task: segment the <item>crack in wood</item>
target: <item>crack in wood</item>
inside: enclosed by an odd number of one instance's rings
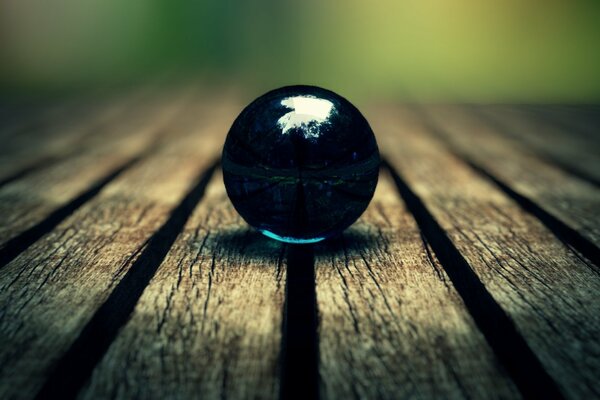
[[[382,164],[391,174],[397,189],[408,209],[413,215],[420,229],[435,253],[471,315],[499,360],[524,396],[528,398],[563,398],[557,385],[544,368],[525,340],[518,332],[512,320],[495,300],[451,241],[444,230],[430,213],[422,201],[403,180],[394,167],[384,160]]]
[[[172,212],[168,219],[152,236],[144,250],[106,300],[100,307],[82,330],[79,336],[58,362],[36,397],[40,399],[51,398],[73,398],[85,383],[121,328],[127,321],[137,302],[178,236],[196,206],[203,196],[208,183],[218,165],[214,163],[209,169],[203,172],[196,183]]]
[[[99,194],[101,190],[125,171],[130,168],[144,158],[148,153],[147,151],[137,156],[132,158],[95,183],[87,190],[67,203],[55,210],[40,222],[16,236],[6,242],[0,250],[0,270],[44,235],[50,232],[65,219],[76,211],[76,210]]]
[[[600,250],[594,244],[572,228],[548,212],[531,200],[515,191],[506,184],[494,176],[488,171],[467,158],[464,158],[466,163],[473,169],[491,181],[507,195],[515,201],[526,211],[534,216],[562,242],[568,247],[580,253],[594,264],[596,268],[600,268]],[[600,272],[600,269],[592,269],[596,272]]]
[[[477,107],[469,107],[470,111],[488,125],[494,128],[496,132],[522,145],[528,146],[529,151],[548,163],[558,167],[568,174],[576,177],[593,185],[597,188],[600,188],[600,180],[589,173],[568,163],[563,159],[533,144],[529,141],[523,139],[522,135],[514,131],[514,129],[486,114]]]
[[[462,152],[447,139],[446,135],[440,132],[438,126],[430,120],[423,110],[415,108],[414,112],[421,117],[422,122],[435,137],[446,146],[447,150],[455,156],[460,159],[472,169],[490,181],[509,197],[513,200],[524,210],[535,217],[559,239],[563,243],[576,254],[580,254],[594,264],[594,268],[590,268],[596,273],[600,273],[600,249],[591,241],[574,229],[529,198],[516,191],[466,154]]]

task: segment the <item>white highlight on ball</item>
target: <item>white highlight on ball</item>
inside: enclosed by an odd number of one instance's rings
[[[320,133],[319,125],[327,123],[333,107],[333,103],[327,100],[314,97],[315,96],[295,96],[284,98],[280,104],[292,110],[279,118],[277,123],[283,134],[287,134],[292,129],[297,128],[301,129],[305,138],[317,138]]]

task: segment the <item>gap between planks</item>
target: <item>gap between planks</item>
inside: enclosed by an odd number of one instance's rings
[[[135,262],[134,265],[138,263],[140,259],[147,259],[147,257],[145,257],[142,255],[140,255],[139,258],[136,259],[139,260]],[[226,370],[222,371],[225,375],[220,378],[227,380],[226,374]],[[507,383],[505,384],[508,391],[513,390],[508,388],[510,388],[510,383]],[[347,261],[347,249],[344,248],[344,252],[346,253],[344,256],[344,257]],[[212,275],[208,275],[209,277],[209,282],[212,282]],[[327,387],[328,382],[324,382],[324,386]],[[208,304],[209,303],[209,299],[206,300],[208,301],[204,304]],[[369,264],[365,264],[368,269],[369,265]],[[461,390],[465,390],[464,387],[461,387]],[[146,249],[145,252],[147,249],[147,247],[143,247],[143,249]],[[213,257],[212,263],[214,264],[214,259]],[[341,257],[341,254],[336,257]],[[158,265],[155,265],[156,268],[158,268]],[[211,270],[213,270],[211,266]],[[317,279],[317,283],[318,285],[318,281]],[[142,295],[141,293],[140,291],[140,295]],[[83,393],[87,393],[89,392],[85,392]],[[380,289],[377,290],[381,290],[381,287]],[[175,239],[174,236],[173,239]],[[110,300],[106,300],[109,301],[111,301]],[[135,303],[132,304],[135,305]],[[123,322],[125,322],[124,319]],[[220,382],[223,383],[223,381]],[[390,393],[392,392],[387,392]],[[366,261],[364,262],[366,263]],[[125,276],[127,276],[126,274]],[[110,299],[110,297],[108,298]],[[323,390],[325,390],[324,388]],[[43,391],[42,393],[44,393]],[[356,394],[355,392],[354,394]],[[93,380],[92,381],[93,383]]]
[[[23,179],[13,185],[0,189],[0,217],[5,221],[0,231],[0,269],[42,236],[50,231],[79,207],[99,193],[102,188],[144,158],[149,156],[168,140],[177,140],[178,136],[186,133],[185,123],[175,118],[186,116],[186,110],[201,107],[201,102],[189,100],[189,94],[181,94],[177,97],[168,97],[163,109],[151,117],[136,122],[115,120],[115,129],[107,128],[105,143],[94,143],[82,148],[76,156],[66,157],[55,166]]]
[[[598,273],[600,266],[599,234],[597,225],[600,221],[596,211],[600,208],[600,192],[596,188],[562,173],[555,167],[536,157],[522,153],[519,147],[511,144],[495,132],[494,127],[483,124],[463,110],[456,107],[423,107],[416,110],[428,132],[441,142],[457,157],[465,161],[470,167],[493,182],[508,196],[518,203],[522,208],[536,217],[565,244],[592,262],[590,267]]]
[[[382,138],[390,161],[440,226],[493,298],[508,315],[535,356],[557,384],[562,394],[570,397],[595,396],[597,389],[593,383],[599,369],[598,362],[588,354],[598,354],[597,338],[600,328],[598,302],[594,300],[600,291],[600,284],[596,270],[590,266],[590,262],[559,241],[541,222],[496,188],[487,176],[482,176],[460,157],[448,151],[444,140],[440,140],[416,114],[400,107],[376,113],[374,120],[379,131],[388,131]],[[456,141],[468,138],[465,128],[454,121],[454,136]],[[515,381],[528,385],[527,376],[515,376]],[[474,150],[486,155],[483,143]],[[495,157],[489,157],[488,163],[495,161]]]
[[[0,319],[0,332],[4,338],[4,345],[0,350],[2,381],[10,376],[11,386],[1,386],[2,397],[10,397],[18,392],[20,396],[29,397],[39,389],[55,363],[68,349],[95,311],[106,299],[142,252],[149,238],[166,220],[170,210],[174,208],[201,171],[208,166],[221,143],[222,133],[226,131],[231,104],[215,99],[213,115],[195,127],[186,129],[188,133],[172,143],[166,143],[149,157],[142,160],[115,179],[97,195],[64,220],[52,231],[33,244],[0,271],[1,300]],[[77,309],[64,308],[64,304],[78,304]]]
[[[520,146],[527,149],[550,164],[557,166],[567,173],[600,188],[600,150],[598,132],[595,136],[582,137],[577,134],[572,127],[561,125],[555,122],[551,123],[546,119],[535,118],[527,115],[521,108],[510,108],[495,106],[469,107],[470,114],[475,115],[480,118],[497,132]]]

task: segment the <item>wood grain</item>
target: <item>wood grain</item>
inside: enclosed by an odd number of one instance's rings
[[[4,144],[0,151],[0,186],[21,178],[33,172],[47,168],[58,162],[78,155],[82,152],[111,140],[116,136],[122,136],[124,131],[120,128],[150,115],[175,94],[176,89],[159,91],[151,86],[144,86],[100,99],[92,97],[81,99],[82,104],[68,104],[61,110],[32,123],[25,129],[19,130],[14,134],[2,139]]]
[[[572,398],[597,397],[598,393],[597,379],[600,373],[600,348],[597,338],[600,333],[600,281],[597,270],[564,245],[537,220],[523,210],[441,145],[411,113],[395,108],[391,113],[379,113],[373,124],[384,133],[382,143],[391,162],[421,199],[489,292],[515,323],[520,333],[567,397]]]
[[[486,121],[495,126],[497,131],[523,147],[528,148],[550,162],[579,177],[591,181],[600,187],[600,131],[596,131],[596,135],[581,135],[576,132],[576,128],[550,121],[546,118],[541,118],[530,115],[521,108],[511,108],[496,106],[476,108]]]
[[[0,188],[0,217],[3,221],[0,231],[0,251],[8,244],[9,240],[28,230],[48,217],[52,212],[68,203],[109,174],[145,151],[150,150],[165,131],[173,137],[177,132],[175,119],[178,114],[182,114],[185,103],[189,103],[189,96],[180,93],[177,97],[167,97],[160,103],[149,109],[144,106],[135,118],[130,113],[99,132],[98,140],[94,140],[81,147],[70,157],[65,157],[56,163]],[[202,105],[196,102],[195,107]]]
[[[284,246],[253,231],[243,222],[229,203],[220,174],[213,178],[204,199],[199,205],[140,299],[131,318],[94,372],[91,381],[81,394],[81,398],[266,398],[278,398],[278,368],[285,280]]]
[[[366,110],[393,175],[384,170],[373,202],[359,221],[340,238],[315,245],[290,247],[268,239],[248,228],[229,204],[219,172],[209,181],[227,129],[240,108],[227,88],[193,97],[193,84],[167,90],[147,88],[102,98],[92,96],[49,106],[25,104],[20,115],[7,115],[18,108],[0,110],[0,141],[0,309],[0,398],[192,398],[280,398],[316,392],[323,398],[515,398],[553,395],[576,399],[600,397],[600,269],[519,200],[522,195],[598,247],[600,192],[595,185],[598,157],[593,146],[597,108],[561,108],[555,124],[533,109],[493,106],[474,114],[470,108],[446,106],[426,108],[423,115],[399,106]],[[36,227],[49,225],[21,249],[9,241]],[[59,209],[62,215],[50,225],[45,223]],[[17,249],[11,257],[2,258],[8,247]],[[571,138],[570,124],[581,130]],[[569,173],[569,168],[580,169],[584,174]],[[582,117],[573,125],[570,114]]]
[[[493,128],[456,107],[427,107],[428,114],[437,124],[436,131],[463,154],[485,168],[493,175],[507,184],[515,191],[534,201],[544,209],[569,226],[599,247],[600,240],[600,192],[598,188],[569,174],[534,155],[523,151],[520,147],[498,134]]]
[[[40,168],[58,159],[68,150],[72,152],[76,143],[89,132],[93,130],[96,126],[113,118],[127,106],[129,97],[125,95],[119,98],[115,98],[112,102],[89,104],[87,106],[71,107],[64,110],[60,113],[56,112],[39,120],[34,116],[30,116],[32,122],[10,135],[6,134],[2,137],[3,145],[0,151],[0,183],[4,184],[20,174],[25,170]]]
[[[317,294],[320,324],[320,372],[322,383],[322,399],[374,398],[385,399],[410,398],[519,398],[518,392],[486,343],[434,253],[421,235],[414,220],[402,203],[388,175],[384,174],[381,178],[373,201],[362,218],[335,243],[318,247],[316,253]]]
[[[5,140],[14,138],[23,134],[28,134],[37,129],[56,125],[61,119],[73,114],[73,110],[80,113],[91,106],[98,103],[98,97],[90,93],[83,96],[52,96],[46,99],[22,98],[18,100],[8,101],[0,106],[0,139]]]
[[[171,210],[179,203],[186,192],[213,161],[232,116],[222,99],[214,99],[212,113],[189,129],[189,134],[172,143],[168,142],[149,157],[121,175],[98,195],[0,271],[0,335],[4,344],[0,349],[0,381],[12,383],[0,387],[0,398],[30,398],[38,391],[55,364],[78,336],[83,327],[142,252],[149,238],[167,219]]]
[[[533,118],[540,122],[550,125],[566,134],[570,136],[576,136],[580,139],[593,141],[597,144],[600,139],[600,108],[596,105],[560,105],[545,104],[543,105],[531,104],[525,105],[503,105],[502,109],[509,109],[514,112],[518,111],[523,114],[526,118]],[[488,108],[488,105],[483,108]]]

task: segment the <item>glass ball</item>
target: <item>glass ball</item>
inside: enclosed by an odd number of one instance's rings
[[[248,105],[235,120],[227,136],[222,155],[222,170],[227,193],[235,208],[245,221],[268,237],[291,243],[313,243],[335,236],[355,222],[368,206],[377,185],[380,157],[375,137],[366,119],[349,101],[331,91],[312,86],[288,86],[268,92]]]

